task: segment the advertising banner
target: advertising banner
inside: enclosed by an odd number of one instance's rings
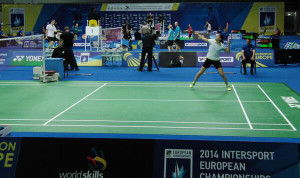
[[[153,178],[153,158],[154,142],[153,140],[99,139],[83,139],[47,138],[23,138],[21,151],[19,157],[18,165],[15,178],[35,177],[40,178],[119,178],[136,177]]]
[[[259,29],[260,33],[262,31],[270,32],[268,31],[275,31],[276,29],[276,7],[266,6],[264,7],[260,7],[259,10]]]
[[[10,17],[10,32],[14,32],[25,31],[25,12],[24,8],[11,8],[9,9]]]
[[[161,41],[160,42],[160,49],[168,49],[168,46],[167,41],[163,40]],[[184,49],[185,47],[184,42],[185,41],[181,40],[180,39],[179,44],[180,49]],[[174,42],[173,47],[175,44]]]
[[[102,66],[102,61],[101,52],[81,52],[78,51],[74,52],[74,53],[78,66]]]
[[[162,67],[170,67],[171,65],[171,61],[177,59],[179,55],[183,57],[183,63],[180,65],[183,67],[194,67],[196,66],[197,54],[196,52],[160,52],[159,55],[159,66]]]
[[[123,36],[122,32],[122,28],[110,28],[106,29],[102,29],[102,36],[103,34],[102,39],[104,40],[111,41],[115,41],[122,40]]]
[[[141,52],[127,52],[125,53],[124,53],[122,62],[122,66],[125,67],[136,67],[140,66],[141,54]],[[157,62],[158,64],[159,62],[159,53],[154,52],[153,55]],[[144,65],[147,66],[147,63]],[[154,63],[152,63],[153,65],[154,67]],[[146,57],[147,59],[147,56]]]
[[[184,41],[184,49],[208,49],[208,45],[209,47],[208,43],[202,40],[195,40],[191,41]]]
[[[0,65],[11,66],[41,66],[43,62],[43,55],[42,51],[38,50],[31,50],[29,51],[21,50],[9,51],[0,49]]]
[[[230,53],[221,52],[220,55],[220,60],[222,64],[222,66],[227,67],[234,67],[236,65],[235,62],[236,61],[235,58],[236,54],[232,52]],[[201,65],[205,62],[206,58],[207,52],[197,52],[197,66],[203,66]]]
[[[125,3],[127,4],[121,3],[117,3],[113,4],[103,4],[101,11],[148,11],[168,11],[177,10],[179,3]]]
[[[269,49],[257,49],[256,51],[255,58],[257,67],[272,67],[275,65],[274,60],[274,51]],[[220,55],[220,60],[222,64],[222,66],[227,67],[239,67],[241,63],[242,59],[242,55],[241,51],[232,51],[229,53],[221,52]],[[202,66],[206,59],[207,52],[197,52],[197,66]]]
[[[19,153],[19,150],[21,142],[21,138],[14,138],[4,137],[0,137],[0,177],[3,178],[14,178],[15,176],[15,172],[17,165]]]
[[[297,144],[283,143],[257,143],[235,142],[183,141],[165,141],[156,141],[155,160],[155,170],[154,177],[162,177],[166,178],[170,177],[187,178],[252,178],[281,178],[285,177],[292,178],[299,178],[299,170],[298,163],[299,161],[297,156],[298,152],[298,148]]]

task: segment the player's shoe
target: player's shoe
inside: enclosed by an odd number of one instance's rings
[[[195,82],[193,82],[188,86],[191,88],[193,88],[195,86]]]
[[[232,90],[230,86],[231,85],[227,85],[226,87],[228,91],[231,91]]]

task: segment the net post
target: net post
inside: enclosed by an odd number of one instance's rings
[[[45,75],[45,58],[46,60],[45,51],[45,38],[43,34],[42,36],[43,44],[42,42],[43,48],[43,67],[42,74]]]

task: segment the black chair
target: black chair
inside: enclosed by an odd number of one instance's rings
[[[240,63],[240,72],[242,75],[243,65],[242,60]],[[254,67],[254,72],[256,75],[256,62],[255,60]],[[250,62],[246,62],[247,65],[249,63],[250,65]]]

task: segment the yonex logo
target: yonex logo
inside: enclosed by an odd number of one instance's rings
[[[17,61],[21,62],[24,58],[26,56],[16,56],[13,60],[13,61]]]

